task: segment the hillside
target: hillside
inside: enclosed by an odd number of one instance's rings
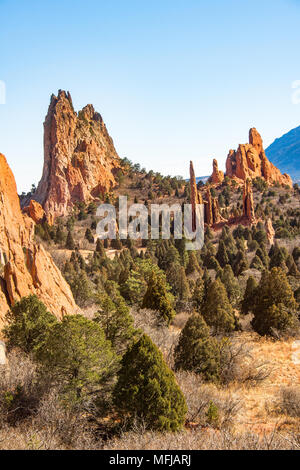
[[[285,134],[281,137],[276,139],[265,151],[267,156],[273,164],[277,166],[280,170],[289,173],[295,183],[300,181],[300,126]]]

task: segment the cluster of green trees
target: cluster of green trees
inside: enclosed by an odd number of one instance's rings
[[[62,400],[67,407],[74,407],[85,412],[93,410],[94,415],[111,412],[115,414],[116,421],[131,423],[137,418],[142,420],[148,428],[164,431],[177,431],[183,426],[187,409],[184,397],[176,382],[174,374],[164,361],[161,353],[148,336],[133,328],[133,321],[121,299],[104,297],[101,301],[102,308],[93,321],[79,315],[67,315],[59,322],[36,296],[29,296],[16,303],[7,316],[7,322],[4,330],[8,348],[17,347],[31,356],[36,363],[41,379],[46,375],[49,386],[60,390]]]

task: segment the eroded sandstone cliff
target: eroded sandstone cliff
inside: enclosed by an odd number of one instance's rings
[[[48,217],[64,216],[69,212],[75,202],[80,201],[86,202],[110,190],[115,184],[115,174],[119,165],[119,158],[102,118],[100,114],[95,111],[92,105],[87,105],[77,114],[74,110],[70,93],[60,90],[57,97],[52,95],[47,115],[44,124],[44,164],[42,177],[33,198],[42,205]]]
[[[289,175],[281,173],[279,169],[274,166],[267,158],[264,151],[262,138],[255,128],[251,128],[249,132],[249,143],[247,144],[240,145],[236,151],[230,149],[226,162],[226,176],[240,180],[245,181],[249,178],[251,179],[258,177],[265,179],[269,184],[278,183],[292,187],[292,181]]]
[[[70,288],[49,254],[44,250],[43,246],[35,243],[34,238],[34,221],[21,211],[15,180],[11,170],[4,156],[0,153],[0,329],[3,322],[4,316],[11,305],[22,297],[35,293],[45,304],[49,310],[60,319],[65,312],[71,314],[79,311],[73,298]]]

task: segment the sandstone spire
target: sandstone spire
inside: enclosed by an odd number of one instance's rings
[[[214,184],[219,184],[223,182],[224,178],[224,173],[218,169],[218,163],[216,159],[213,159],[213,172],[210,178],[210,181]]]
[[[219,208],[219,206],[217,198],[212,198],[210,190],[210,188],[207,188],[206,194],[205,207],[205,216],[204,220],[207,225],[211,226],[223,220],[220,215]]]
[[[247,218],[250,223],[254,222],[255,220],[255,215],[253,197],[252,188],[252,184],[250,179],[247,179],[244,184],[243,199],[243,216]]]
[[[197,187],[195,175],[192,161],[190,161],[190,185],[191,195],[192,215],[192,230],[195,231],[196,229],[196,204],[202,204],[202,199],[198,192]]]
[[[65,313],[75,314],[79,310],[75,303],[70,289],[51,257],[44,249],[42,245],[36,244],[34,240],[34,221],[26,215],[22,214],[19,201],[15,180],[4,156],[0,153],[0,259],[1,263],[0,286],[0,326],[3,322],[4,316],[11,305],[22,297],[35,293],[45,304],[49,310],[59,318]]]
[[[114,173],[119,166],[119,158],[100,114],[95,111],[92,105],[87,105],[77,114],[74,110],[70,93],[60,90],[57,97],[52,95],[47,115],[44,124],[44,164],[42,177],[33,198],[42,205],[47,215],[58,216],[63,216],[67,214],[75,202],[80,201],[86,202],[107,191],[115,184]]]

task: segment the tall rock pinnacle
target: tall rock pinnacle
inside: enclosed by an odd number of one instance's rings
[[[214,184],[219,184],[223,182],[224,178],[224,173],[218,169],[218,163],[216,159],[213,159],[213,172],[210,178],[210,182],[211,182]]]
[[[53,217],[66,215],[75,202],[80,201],[86,202],[108,191],[115,183],[114,173],[119,166],[119,158],[100,114],[95,111],[92,105],[87,105],[77,114],[74,110],[70,93],[60,90],[57,97],[52,95],[47,115],[44,124],[44,164],[42,177],[33,198],[42,205],[47,215]]]
[[[254,204],[253,199],[252,184],[250,179],[247,179],[244,184],[243,199],[243,216],[247,218],[250,223],[252,223],[255,221],[255,217]]]
[[[197,188],[196,180],[192,161],[190,161],[190,185],[191,195],[192,215],[192,230],[195,231],[196,229],[196,204],[201,204],[202,202],[199,196],[199,194]]]

